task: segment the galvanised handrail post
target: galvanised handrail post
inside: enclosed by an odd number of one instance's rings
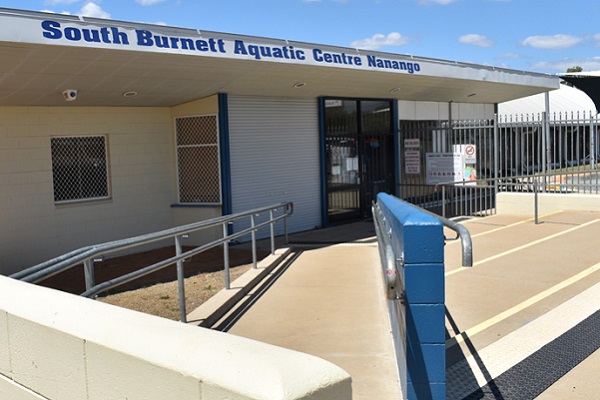
[[[89,258],[84,260],[84,270],[85,280],[86,290],[88,290],[93,287],[95,286],[94,260],[93,258]]]
[[[534,220],[536,225],[539,224],[538,217],[538,184],[537,179],[534,179],[533,185],[534,191]]]
[[[256,238],[255,221],[255,216],[253,213],[250,217],[252,233],[251,232],[252,251],[253,269],[257,269],[257,251]]]
[[[179,258],[176,264],[177,268],[178,291],[179,301],[180,321],[185,323],[187,318],[186,315],[185,287],[185,275],[184,270],[183,259]],[[182,236],[178,235],[179,236],[175,236],[175,242],[176,256],[179,257],[183,252],[183,247],[181,242]]]
[[[225,289],[229,290],[230,289],[229,262],[229,240],[225,240],[223,245],[224,263],[224,271],[225,285]],[[228,236],[228,224],[226,221],[223,225],[223,238],[226,239]]]
[[[288,237],[288,225],[287,218],[285,218],[284,221],[284,235],[285,245],[287,246],[289,242]],[[290,207],[290,205],[293,209],[293,203],[287,204],[285,209],[287,213],[287,211]]]
[[[271,249],[271,253],[272,255],[275,254],[275,232],[273,219],[274,215],[274,211],[271,208],[270,212],[269,210],[270,222],[273,222],[270,225],[270,231]]]

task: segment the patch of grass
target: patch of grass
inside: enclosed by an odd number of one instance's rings
[[[130,291],[98,298],[99,301],[130,309],[174,320],[179,320],[179,298],[177,281],[162,283]],[[186,314],[188,314],[222,289],[225,284],[224,271],[204,273],[185,279]],[[250,264],[229,269],[232,282],[251,268]]]

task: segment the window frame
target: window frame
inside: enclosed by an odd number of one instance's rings
[[[109,162],[109,146],[108,135],[104,134],[96,135],[72,135],[50,136],[50,142],[51,164],[54,203],[58,205],[64,204],[81,203],[91,202],[110,199],[112,197],[110,173]],[[106,195],[91,197],[75,197],[62,200],[57,200],[57,188],[56,184],[57,178],[54,174],[58,173],[57,169],[60,165],[57,165],[56,155],[53,149],[53,141],[56,140],[66,139],[71,140],[88,140],[91,138],[100,138],[102,141],[102,145],[105,182],[99,182],[99,184],[106,185],[101,190],[106,192]],[[84,165],[79,158],[77,161],[80,167]],[[81,156],[81,152],[79,152],[77,156]],[[80,194],[84,191],[80,189]]]
[[[223,204],[221,156],[220,130],[218,113],[212,113],[210,114],[204,114],[190,115],[174,117],[173,123],[176,171],[177,199],[177,204],[181,206],[222,206]],[[218,201],[214,202],[208,201],[182,201],[182,186],[181,182],[182,174],[180,160],[180,148],[215,148],[216,152],[216,169],[218,173],[218,188],[211,188],[218,192]],[[215,128],[216,128],[215,137],[215,142],[207,143],[186,144],[182,145],[179,144],[179,133],[177,127],[177,120],[200,118],[205,118],[207,117],[214,118]]]

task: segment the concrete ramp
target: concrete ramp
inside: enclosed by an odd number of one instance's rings
[[[277,280],[230,329],[229,333],[314,355],[334,363],[349,373],[352,378],[353,399],[400,399],[397,370],[390,329],[378,250],[374,239],[363,243],[347,243],[315,248],[308,246],[298,249],[298,257]],[[305,236],[307,243],[312,239]]]
[[[539,225],[531,218],[503,215],[463,220],[473,239],[474,267],[461,267],[461,247],[459,241],[447,241],[445,248],[446,350],[446,399],[597,399],[600,383],[597,377],[597,366],[600,356],[600,212],[561,211],[541,216]],[[314,355],[340,366],[352,377],[353,399],[400,399],[400,391],[384,292],[380,260],[376,239],[363,233],[373,234],[370,222],[308,232],[291,237],[294,256],[272,273],[268,290],[248,295],[249,306],[226,325],[229,333]],[[454,237],[454,232],[446,232],[447,237]]]

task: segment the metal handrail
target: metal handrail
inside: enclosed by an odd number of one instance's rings
[[[560,176],[566,176],[598,174],[598,170],[591,170],[589,171],[568,171],[548,173],[538,173],[530,175],[515,175],[491,178],[484,178],[467,181],[449,181],[436,184],[434,190],[438,192],[438,187],[442,186],[442,199],[445,199],[445,191],[447,186],[452,187],[462,186],[467,187],[472,186],[476,188],[494,187],[497,194],[500,190],[499,183],[505,187],[521,187],[529,184],[534,194],[534,218],[535,224],[538,224],[538,195],[540,182],[545,187],[554,183],[548,182],[548,178]],[[561,182],[559,186],[567,188],[577,188],[583,185],[580,183],[573,183]],[[442,200],[442,214],[445,218],[446,210],[446,203]],[[485,185],[478,185],[481,183],[485,183]],[[545,188],[542,192],[546,192]]]
[[[392,227],[388,224],[384,215],[377,203],[373,203],[372,208],[372,213],[379,246],[380,257],[382,264],[386,289],[386,295],[388,299],[404,301],[404,293],[403,282],[400,280],[398,268],[402,266],[404,262],[402,255],[395,256],[392,246],[391,239],[393,234]],[[439,220],[445,226],[453,230],[457,233],[457,239],[460,237],[462,245],[462,263],[463,267],[472,267],[473,263],[472,248],[472,242],[470,234],[467,229],[463,226],[419,207],[412,205],[421,211]]]
[[[372,208],[373,219],[377,238],[379,246],[378,246],[384,274],[384,281],[386,288],[386,297],[390,300],[403,299],[404,290],[403,285],[399,278],[398,269],[396,265],[396,258],[391,243],[392,229],[387,224],[380,207],[374,202]],[[397,259],[400,263],[404,260]]]
[[[467,228],[460,224],[456,222],[443,217],[424,209],[420,209],[420,211],[436,218],[446,227],[456,232],[457,236],[456,238],[451,239],[444,237],[445,240],[457,240],[460,238],[461,242],[462,252],[462,267],[473,267],[472,244],[472,240],[469,232]]]
[[[467,186],[480,183],[497,182],[502,182],[508,185],[517,185],[523,183],[510,183],[504,181],[511,180],[521,181],[530,180],[533,178],[546,178],[556,176],[561,176],[587,174],[598,174],[598,170],[591,170],[587,171],[582,171],[555,172],[551,173],[538,173],[526,175],[512,175],[495,177],[483,178],[472,180],[450,181],[438,183],[433,186],[437,189],[438,186]],[[564,184],[564,186],[571,186],[575,187],[579,184]]]
[[[243,236],[250,234],[252,243],[253,268],[257,268],[256,243],[256,231],[266,226],[270,226],[271,253],[275,253],[275,233],[274,224],[283,219],[285,240],[286,244],[288,240],[287,218],[293,213],[293,203],[288,201],[247,211],[168,229],[152,233],[81,248],[16,273],[9,277],[32,283],[39,282],[83,263],[85,275],[86,291],[80,295],[90,297],[177,263],[177,271],[179,286],[180,314],[180,320],[185,323],[185,298],[183,284],[184,275],[183,266],[183,260],[215,247],[223,245],[224,251],[225,288],[230,290],[229,261],[229,243]],[[175,238],[176,255],[170,258],[98,285],[95,284],[93,265],[95,259],[102,258],[106,255],[170,238]],[[182,251],[181,239],[195,231],[221,226],[223,231],[223,237],[185,252]],[[229,224],[245,218],[250,218],[250,227],[233,234],[229,234]],[[269,220],[257,224],[255,220],[256,216],[265,212],[269,212]],[[274,216],[277,211],[281,211],[280,215]]]
[[[381,260],[387,260],[386,272],[386,277],[388,285],[388,295],[390,290],[395,290],[392,286],[396,284],[396,277],[395,266],[390,265],[393,261],[390,260],[388,247],[392,247],[385,235],[392,236],[391,227],[386,225],[385,218],[377,204],[375,202],[372,207],[372,213],[374,218],[377,235],[379,242],[384,246],[380,250]],[[444,237],[445,240],[456,240],[460,238],[462,249],[462,267],[473,267],[473,253],[472,240],[468,229],[462,225],[414,205],[420,211],[437,219],[446,227],[456,232],[457,237],[452,239]],[[386,229],[389,231],[386,234]],[[398,261],[403,263],[403,260]]]

